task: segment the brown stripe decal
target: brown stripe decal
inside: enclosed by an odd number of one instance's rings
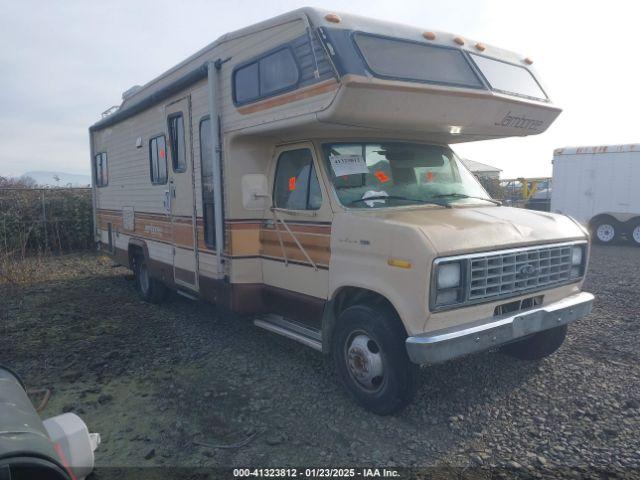
[[[328,80],[308,87],[297,90],[291,93],[282,95],[274,98],[243,107],[238,107],[238,112],[242,114],[249,114],[283,105],[323,94],[337,89],[339,85],[336,80]]]
[[[293,238],[281,224],[266,223],[261,220],[226,220],[225,225],[225,256],[232,258],[266,258],[282,261],[287,260],[300,264],[309,265],[308,260]],[[194,249],[192,237],[193,233],[191,219],[187,217],[182,217],[172,224],[169,216],[161,214],[143,213],[135,212],[135,230],[131,232],[124,229],[122,222],[122,213],[117,211],[98,210],[98,226],[103,230],[107,230],[107,223],[111,223],[116,231],[142,239],[156,241],[189,249]],[[293,233],[313,262],[320,266],[328,267],[330,259],[331,224],[322,223],[298,222],[288,221],[287,225]],[[196,229],[198,248],[201,252],[215,254],[215,250],[205,244],[204,227],[199,218]]]

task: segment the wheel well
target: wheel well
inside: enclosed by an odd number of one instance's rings
[[[128,249],[129,268],[133,270],[133,260],[135,256],[140,255],[144,256],[144,249],[139,245],[133,244],[129,244]]]
[[[337,292],[329,303],[324,314],[322,331],[323,347],[323,352],[330,353],[331,338],[340,313],[352,305],[361,304],[385,309],[392,313],[398,323],[402,328],[406,336],[407,332],[396,309],[390,301],[385,297],[377,292],[359,287],[342,287]]]
[[[608,221],[612,223],[612,225],[616,225],[620,223],[620,222],[611,215],[607,214],[599,214],[592,218],[589,222],[589,227],[592,231],[596,225],[602,221]]]

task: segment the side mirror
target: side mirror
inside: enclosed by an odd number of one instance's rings
[[[242,177],[241,181],[243,205],[246,210],[265,210],[271,206],[271,197],[268,190],[268,184],[267,177],[262,174],[247,174]]]

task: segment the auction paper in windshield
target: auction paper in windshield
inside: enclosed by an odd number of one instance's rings
[[[350,155],[335,155],[330,157],[330,163],[334,173],[338,177],[357,174],[367,174],[369,171],[365,159],[360,155],[352,154]]]

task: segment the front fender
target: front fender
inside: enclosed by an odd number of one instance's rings
[[[429,249],[424,236],[415,229],[389,222],[382,222],[347,214],[343,214],[334,219],[331,241],[331,254],[329,274],[329,299],[334,299],[337,292],[344,287],[354,287],[372,291],[387,299],[395,309],[410,335],[424,331],[427,314],[429,269],[434,256]],[[400,268],[389,264],[389,259],[397,259],[410,262],[410,268]]]

